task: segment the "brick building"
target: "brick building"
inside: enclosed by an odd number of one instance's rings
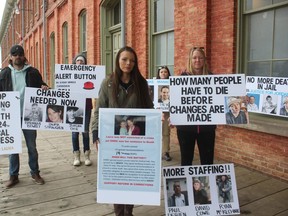
[[[108,73],[112,72],[115,54],[124,45],[132,46],[138,54],[140,69],[145,77],[152,78],[160,65],[167,65],[175,76],[186,67],[189,49],[194,46],[204,46],[208,57],[208,61],[211,71],[217,74],[242,73],[255,76],[288,77],[287,67],[288,63],[288,0],[267,1],[257,0],[223,0],[219,1],[209,0],[136,0],[131,1],[119,0],[87,0],[83,1],[65,0],[7,0],[0,30],[0,40],[2,51],[2,67],[8,64],[10,47],[14,44],[23,44],[28,59],[32,65],[40,69],[45,80],[53,87],[54,63],[71,63],[73,56],[80,52],[85,52],[90,64],[104,64]],[[215,156],[228,162],[239,164],[282,179],[288,181],[288,129],[287,118],[274,117],[250,113],[250,124],[243,126],[219,125],[217,129],[216,148]],[[174,132],[172,137],[177,142]]]

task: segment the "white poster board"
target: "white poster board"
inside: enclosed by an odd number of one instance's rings
[[[88,98],[98,98],[98,94],[101,84],[105,77],[105,66],[99,65],[83,65],[77,64],[79,65],[73,64],[55,64],[55,88],[63,90],[65,89],[71,91],[76,91],[82,93],[83,97]]]
[[[248,124],[248,113],[246,110],[245,103],[243,103],[243,98],[245,98],[246,92],[245,79],[244,74],[229,74],[225,75],[180,76],[170,76],[170,120],[173,125],[198,125],[231,124]],[[230,103],[237,101],[241,106],[238,108],[239,114],[235,119],[232,119]]]
[[[268,77],[246,76],[247,100],[247,108],[249,112],[261,113],[261,114],[278,116],[281,117],[288,117],[288,78],[282,77]]]
[[[22,129],[43,130],[54,130],[61,131],[82,132],[84,131],[85,119],[85,105],[86,99],[79,93],[74,91],[58,90],[57,89],[43,90],[39,88],[32,88],[26,87],[25,90]]]
[[[19,92],[14,92],[10,91],[8,92],[0,92],[0,155],[9,154],[13,154],[22,153],[21,129],[20,103],[20,99]]]
[[[236,184],[235,173],[233,164],[217,164],[213,165],[187,166],[163,167],[163,176],[165,207],[166,216],[181,215],[185,216],[196,215],[209,215],[213,216],[218,215],[231,215],[240,214],[239,204]]]
[[[145,109],[117,109],[99,108],[99,137],[100,141],[98,159],[97,194],[97,203],[104,203],[133,204],[154,205],[160,205],[161,179],[161,136],[162,138],[161,114],[161,110]],[[131,121],[134,122],[134,130],[129,130],[125,125],[130,125],[132,129]]]
[[[155,110],[156,109],[160,109],[164,112],[169,112],[170,102],[170,94],[169,79],[147,79],[147,83],[148,82],[150,96],[153,102]]]

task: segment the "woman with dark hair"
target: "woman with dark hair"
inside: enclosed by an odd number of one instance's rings
[[[135,122],[133,118],[132,117],[128,117],[126,121],[127,121],[128,129],[128,135],[140,135],[140,129],[136,124],[135,126]]]
[[[146,79],[142,75],[139,70],[138,65],[138,60],[137,56],[135,52],[131,47],[125,46],[119,50],[116,56],[115,65],[115,71],[107,78],[102,82],[97,103],[96,108],[94,112],[94,117],[92,121],[93,143],[98,144],[98,124],[99,108],[153,108],[153,103],[149,95],[148,86]],[[118,204],[114,204],[114,211],[116,216],[134,216],[132,215],[134,205]]]
[[[170,135],[169,116],[170,118],[169,112],[163,112],[162,119],[162,145],[163,159],[165,159],[167,161],[171,161],[172,159],[170,156]],[[157,79],[169,79],[169,78],[171,75],[169,68],[167,66],[163,66],[158,68],[157,77]],[[167,86],[163,86],[161,89],[161,93],[163,89],[167,91],[165,92],[169,92],[169,87]],[[163,98],[162,99],[163,101]]]
[[[59,123],[63,123],[63,114],[64,108],[63,106],[55,105],[47,105],[46,111],[47,121],[48,122]]]

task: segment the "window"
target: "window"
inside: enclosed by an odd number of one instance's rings
[[[37,15],[37,19],[39,19],[40,15],[39,17],[40,13],[39,15],[39,0],[34,0],[34,13],[36,17]]]
[[[40,57],[39,52],[39,47],[38,42],[36,42],[35,51],[35,58],[36,56],[35,63],[35,67],[38,68],[39,68],[39,62],[40,58],[39,55]]]
[[[288,73],[287,69],[288,65],[288,30],[287,26],[288,20],[288,0],[244,0],[239,2],[239,6],[241,17],[239,22],[240,26],[239,52],[240,54],[239,71],[244,73],[249,76],[283,77],[288,77]],[[250,125],[245,125],[244,127],[249,129],[283,136],[287,136],[286,132],[288,128],[287,123],[287,119],[276,116],[271,116],[254,113],[249,113]]]
[[[63,64],[68,64],[68,24],[69,23],[65,22],[62,27],[62,47],[63,55],[62,53],[63,57],[62,58]]]
[[[151,17],[152,25],[152,66],[152,73],[151,75],[155,77],[157,74],[157,70],[159,66],[164,66],[164,65],[168,66],[169,70],[170,70],[171,74],[174,74],[174,0],[152,0],[152,6],[151,4],[152,14],[152,19]]]
[[[49,46],[49,50],[50,56],[49,54],[50,63],[49,65],[50,69],[49,67],[50,75],[50,85],[53,89],[54,87],[54,83],[55,67],[55,35],[53,31],[50,36],[49,44],[50,48]]]
[[[35,65],[34,61],[33,50],[33,46],[31,46],[30,49],[30,63],[31,65]]]
[[[84,53],[85,55],[87,52],[87,33],[86,16],[86,12],[85,10],[81,12],[80,16],[79,29],[80,27],[79,32],[79,38],[80,52]]]
[[[100,33],[101,31],[101,54],[102,52],[101,61],[102,64],[106,65],[106,74],[111,73],[111,72],[115,66],[114,65],[115,57],[120,48],[125,44],[122,37],[124,33],[125,35],[124,29],[121,28],[121,0],[102,0],[100,8],[101,25],[100,23],[101,28]]]
[[[117,25],[117,24],[121,23],[121,2],[119,2],[114,6],[113,11],[112,15],[113,13],[113,25]]]
[[[245,0],[243,17],[244,19],[244,27],[243,34],[248,33],[243,36],[246,49],[243,53],[243,68],[247,75],[254,76],[288,77],[288,73],[287,69],[288,65],[288,30],[287,26],[288,20],[288,0],[264,0]]]

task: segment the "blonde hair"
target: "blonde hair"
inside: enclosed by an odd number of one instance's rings
[[[189,56],[187,68],[189,73],[193,75],[195,75],[193,71],[193,69],[192,60],[194,51],[198,51],[203,55],[204,59],[204,63],[202,71],[202,75],[208,75],[209,73],[207,61],[206,56],[204,51],[204,47],[195,47],[191,48],[189,52]]]

